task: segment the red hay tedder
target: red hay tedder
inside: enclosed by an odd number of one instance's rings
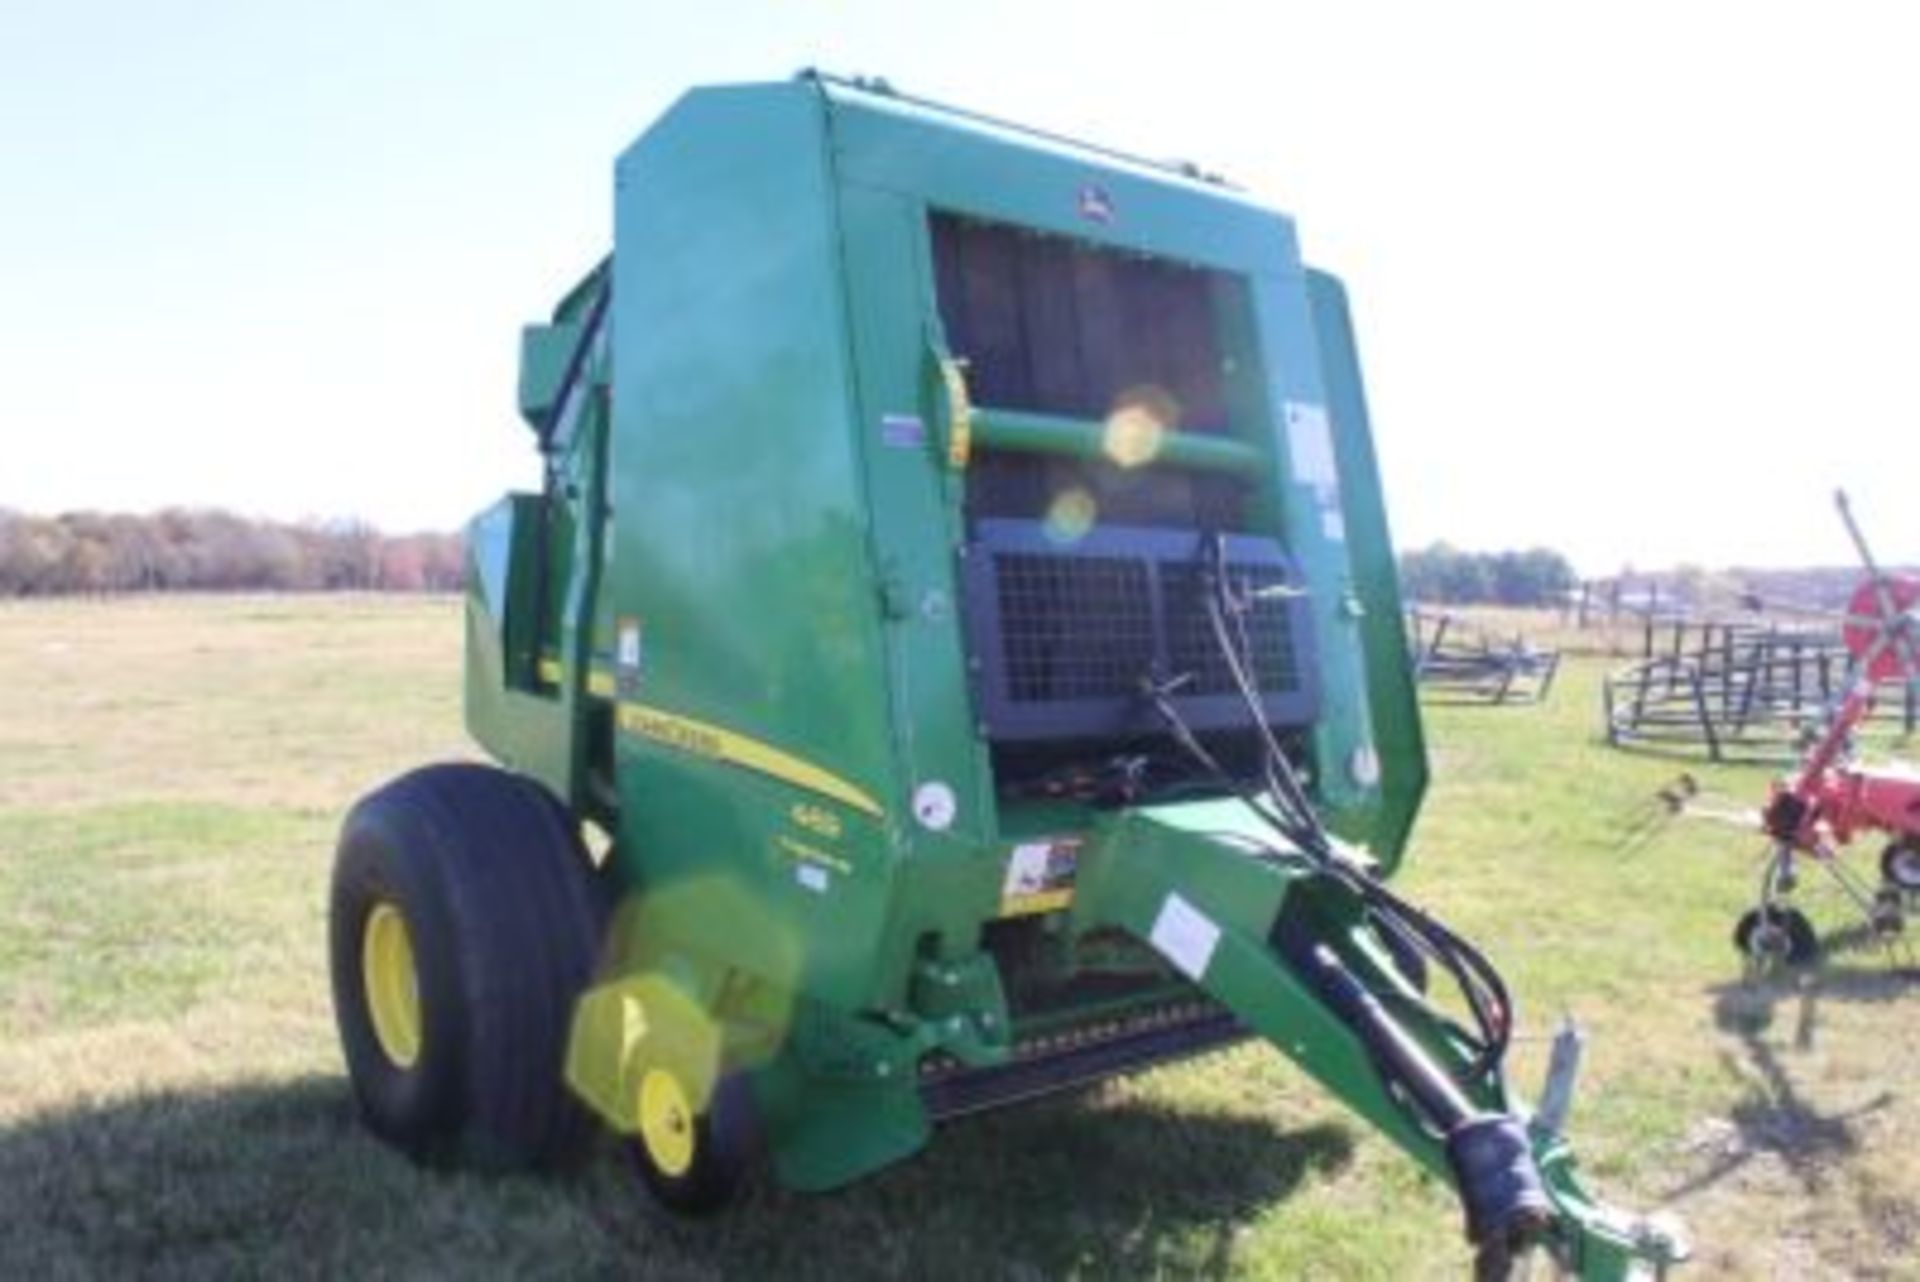
[[[1802,859],[1814,860],[1861,910],[1875,935],[1885,938],[1898,933],[1920,890],[1920,774],[1901,766],[1863,767],[1855,761],[1855,734],[1871,712],[1876,685],[1899,679],[1920,681],[1920,579],[1880,571],[1841,491],[1835,496],[1839,510],[1867,572],[1848,605],[1842,633],[1852,661],[1845,686],[1793,774],[1774,783],[1760,821],[1773,846],[1763,874],[1759,904],[1739,918],[1734,943],[1756,966],[1808,963],[1818,951],[1818,940],[1806,916],[1788,904]],[[1881,856],[1879,886],[1870,884],[1838,860],[1838,851],[1866,833],[1884,833],[1890,839]]]

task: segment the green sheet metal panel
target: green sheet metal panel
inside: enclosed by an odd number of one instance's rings
[[[1002,859],[985,855],[997,838],[992,780],[984,744],[974,731],[955,558],[962,543],[961,475],[948,466],[939,422],[942,391],[935,360],[937,323],[923,203],[894,192],[848,182],[837,193],[857,394],[855,432],[867,476],[874,564],[880,577],[876,605],[883,619],[884,670],[873,673],[889,690],[895,751],[909,796],[922,788],[946,789],[954,798],[951,819],[941,828],[913,822],[903,839],[914,857],[901,871],[885,945],[886,968],[903,977],[922,938],[933,935],[948,950],[973,949],[979,924],[995,914]]]
[[[836,168],[844,182],[896,192],[937,208],[1085,238],[1098,244],[1141,249],[1199,265],[1244,271],[1257,264],[1271,268],[1298,267],[1299,256],[1291,219],[1234,190],[1037,133],[915,103],[829,84],[822,88],[832,105]]]
[[[1260,271],[1252,279],[1253,320],[1263,373],[1261,432],[1275,447],[1282,538],[1303,569],[1318,643],[1321,714],[1311,732],[1316,768],[1313,786],[1330,825],[1345,833],[1358,829],[1378,790],[1361,764],[1373,754],[1371,716],[1358,628],[1360,609],[1353,582],[1341,489],[1320,365],[1318,339],[1301,272]]]
[[[804,976],[770,975],[838,1004],[863,1005],[882,976],[874,960],[893,853],[887,829],[901,804],[888,715],[864,479],[853,440],[854,408],[820,96],[806,83],[694,91],[619,159],[616,182],[611,604],[621,638],[620,857],[643,892],[679,898],[668,929],[690,949],[764,974],[790,964],[793,940],[804,939]],[[715,730],[739,737],[737,744],[824,772],[872,800],[885,819],[716,752]],[[736,901],[730,885],[757,900],[764,920],[750,931],[707,907]]]
[[[1391,871],[1403,853],[1428,782],[1428,762],[1398,576],[1347,297],[1340,280],[1324,272],[1308,271],[1308,285],[1334,433],[1356,592],[1364,612],[1360,624],[1380,782],[1378,805],[1352,836],[1365,842]]]

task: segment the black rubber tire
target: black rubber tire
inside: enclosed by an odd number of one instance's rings
[[[1788,907],[1756,908],[1750,910],[1739,919],[1733,934],[1733,942],[1744,957],[1753,958],[1753,940],[1764,916],[1785,935],[1785,948],[1778,959],[1790,966],[1805,966],[1816,960],[1819,952],[1818,938],[1808,918],[1798,910]]]
[[[763,1150],[758,1111],[748,1077],[739,1072],[722,1076],[707,1109],[695,1122],[694,1158],[689,1169],[678,1175],[669,1175],[652,1160],[642,1139],[636,1137],[627,1145],[635,1165],[654,1198],[665,1208],[683,1215],[698,1217],[714,1214],[739,1199],[759,1171]]]
[[[574,1002],[591,981],[608,912],[576,827],[562,807],[535,781],[494,767],[461,763],[430,766],[404,775],[365,797],[348,813],[337,849],[330,900],[330,953],[336,1020],[360,1113],[376,1135],[423,1160],[455,1160],[495,1171],[559,1165],[576,1155],[595,1130],[592,1118],[563,1085],[564,1058]],[[383,901],[399,908],[411,937],[423,1035],[419,1058],[403,1069],[387,1056],[373,1031],[362,970],[362,942],[369,913]]]
[[[1880,866],[1884,883],[1905,893],[1920,895],[1920,841],[1902,839],[1890,843],[1882,852]]]

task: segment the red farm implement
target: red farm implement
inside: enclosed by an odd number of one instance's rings
[[[1845,683],[1794,772],[1773,784],[1760,818],[1770,844],[1757,905],[1738,919],[1734,943],[1758,966],[1812,961],[1819,944],[1808,918],[1788,902],[1806,861],[1824,870],[1861,911],[1875,936],[1897,935],[1920,893],[1920,773],[1898,766],[1864,767],[1856,758],[1856,734],[1871,714],[1877,687],[1891,681],[1920,682],[1920,579],[1880,570],[1852,514],[1844,492],[1835,496],[1839,510],[1867,572],[1848,604],[1842,632],[1852,661]],[[1840,851],[1868,833],[1887,836],[1877,885],[1843,864]]]

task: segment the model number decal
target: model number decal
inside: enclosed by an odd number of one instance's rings
[[[843,834],[843,824],[839,817],[823,807],[799,802],[790,808],[789,816],[796,825],[819,837],[831,840],[838,840]]]

